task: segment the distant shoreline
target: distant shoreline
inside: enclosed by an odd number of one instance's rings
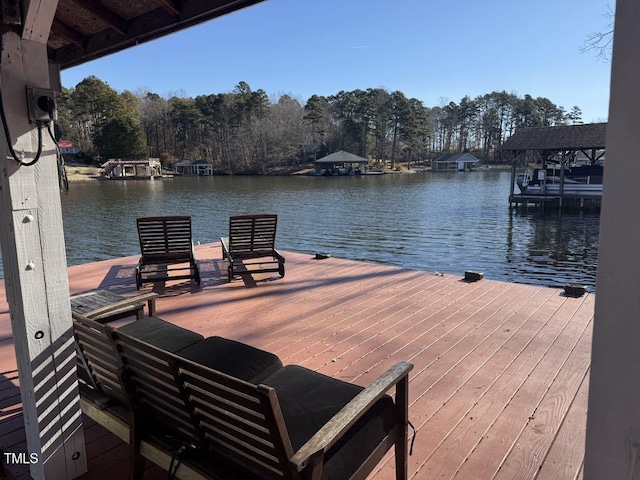
[[[80,182],[88,182],[107,181],[111,179],[100,176],[100,167],[80,165],[65,165],[68,181],[73,183]],[[308,167],[298,168],[287,168],[277,169],[265,174],[236,174],[236,176],[309,176],[313,175],[313,167]],[[430,167],[420,165],[409,170],[402,168],[398,170],[387,170],[385,174],[410,174],[428,172],[432,171]],[[508,165],[491,165],[488,169],[495,170],[506,170],[511,167]],[[488,167],[479,167],[479,170],[486,170]],[[228,175],[218,175],[222,177]]]

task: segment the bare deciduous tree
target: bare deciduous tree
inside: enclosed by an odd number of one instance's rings
[[[604,16],[607,20],[608,23],[604,29],[600,31],[590,33],[585,40],[581,48],[581,53],[593,53],[599,59],[605,61],[610,61],[611,57],[613,37],[614,23],[615,12],[609,4],[607,4],[607,11]]]

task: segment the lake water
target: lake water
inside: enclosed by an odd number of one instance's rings
[[[567,283],[579,283],[594,287],[597,261],[599,218],[598,213],[540,213],[534,209],[520,213],[509,209],[510,172],[505,171],[479,171],[466,173],[429,173],[352,177],[225,177],[177,178],[158,181],[125,181],[74,183],[62,200],[68,263],[72,265],[116,257],[139,254],[135,217],[163,215],[192,215],[194,242],[215,242],[227,232],[229,215],[249,213],[277,213],[279,217],[277,244],[279,249],[313,253],[322,252],[341,257],[463,275],[466,270],[482,271],[490,279],[563,287]]]

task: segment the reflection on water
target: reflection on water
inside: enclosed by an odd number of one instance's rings
[[[152,181],[101,182],[71,185],[71,191],[62,199],[65,234],[69,265],[139,253],[134,220],[138,216],[187,214],[193,217],[194,241],[203,243],[216,241],[226,232],[229,214],[271,212],[279,214],[278,247],[283,250],[330,253],[334,256],[386,263],[427,270],[463,274],[465,270],[484,271],[487,278],[555,286],[576,282],[595,286],[599,223],[598,214],[541,214],[534,210],[528,213],[512,212],[508,207],[510,172],[479,171],[475,172],[347,177],[234,177],[176,178],[172,180]]]
[[[531,213],[512,213],[509,219],[510,225],[507,238],[507,253],[505,258],[516,281],[519,274],[527,278],[526,283],[563,286],[568,283],[581,283],[593,288],[595,285],[598,247],[599,215],[592,213],[548,213],[542,214],[535,211]]]

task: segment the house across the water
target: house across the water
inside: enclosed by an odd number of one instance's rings
[[[112,179],[147,179],[162,178],[161,165],[159,158],[149,158],[145,160],[131,160],[111,159],[101,165],[102,169],[101,174]]]
[[[213,163],[205,160],[183,160],[174,164],[173,169],[174,173],[178,175],[193,176],[210,176],[214,174],[214,170]]]
[[[458,153],[454,154],[444,154],[434,160],[432,164],[432,171],[468,171],[476,169],[479,159],[469,153]]]
[[[81,149],[77,147],[74,146],[70,141],[66,140],[60,140],[58,143],[58,148],[60,149],[60,153],[64,155],[75,155],[81,153]]]

